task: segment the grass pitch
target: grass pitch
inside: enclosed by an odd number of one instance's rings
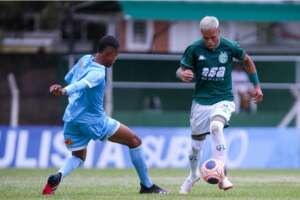
[[[49,173],[55,172],[54,169],[41,170],[39,169],[0,169],[0,200],[13,200],[42,199],[85,200],[89,199],[110,200],[158,199],[173,200],[192,199],[211,200],[215,199],[220,200],[254,200],[258,199],[263,200],[300,200],[300,170],[230,170],[230,178],[234,184],[234,189],[225,192],[220,190],[214,185],[207,184],[201,181],[196,184],[190,194],[181,196],[178,192],[180,185],[187,174],[187,170],[179,169],[151,169],[150,173],[154,182],[170,191],[169,195],[142,195],[138,194],[139,187],[137,177],[133,169],[119,170],[121,169],[79,169],[74,172],[62,182],[55,195],[48,197],[42,197],[41,192]]]

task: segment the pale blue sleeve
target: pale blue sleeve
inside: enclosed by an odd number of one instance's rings
[[[90,56],[88,55],[84,55],[86,56],[82,56],[73,66],[69,72],[65,75],[64,80],[69,84],[71,83],[73,76],[76,72],[75,72],[78,68],[81,62],[82,62],[88,58]]]
[[[65,87],[65,88],[67,95],[70,95],[78,91],[82,90],[86,88],[91,88],[96,86],[100,84],[105,78],[105,71],[99,70],[96,71],[90,71],[84,78]]]
[[[104,69],[100,69],[98,70],[94,70],[89,72],[83,79],[85,80],[89,87],[90,88],[94,87],[98,85],[104,81],[105,81],[105,71]]]
[[[72,79],[76,69],[77,69],[78,64],[82,58],[77,62],[77,63],[73,65],[73,66],[67,74],[65,75],[64,79],[69,85],[71,83]]]
[[[70,84],[74,73],[74,67],[65,75],[64,80],[69,84]]]

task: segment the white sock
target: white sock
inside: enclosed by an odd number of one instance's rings
[[[223,129],[224,125],[223,123],[219,121],[213,120],[210,124],[210,132],[212,137],[213,145],[213,158],[220,160],[225,164],[226,158],[227,149],[224,136]]]
[[[77,157],[72,155],[72,156],[67,159],[64,164],[60,169],[58,172],[62,173],[62,178],[66,177],[68,175],[77,168],[81,166],[83,162],[80,158]]]
[[[202,153],[202,149],[204,141],[194,140],[192,138],[191,143],[191,148],[189,152],[189,156],[190,172],[190,177],[195,178],[195,177],[199,176],[199,161]]]

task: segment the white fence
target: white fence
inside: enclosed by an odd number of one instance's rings
[[[294,104],[281,121],[278,125],[278,127],[286,127],[296,117],[296,127],[300,129],[300,56],[291,56],[277,55],[275,56],[252,56],[254,61],[267,62],[273,61],[288,62],[295,62],[296,64],[295,83],[266,83],[262,82],[261,85],[262,89],[267,89],[274,90],[285,89],[290,91],[295,98]],[[110,78],[108,81],[107,93],[106,93],[108,101],[106,101],[105,107],[109,114],[111,115],[113,111],[113,88],[117,88],[130,89],[134,88],[137,89],[194,89],[194,84],[181,83],[175,82],[134,82],[114,81]],[[179,61],[182,55],[156,54],[121,54],[118,59],[132,60],[130,59],[139,60],[160,60]],[[111,78],[113,72],[111,69],[108,74]],[[175,77],[175,71],[174,74]]]

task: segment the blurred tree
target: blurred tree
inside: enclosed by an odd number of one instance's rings
[[[26,27],[25,17],[26,13],[37,13],[46,6],[48,2],[44,2],[20,1],[16,2],[12,1],[6,1],[4,2],[0,2],[0,29],[4,30],[13,31],[21,31],[25,29]]]
[[[41,12],[41,24],[40,28],[46,30],[60,29],[59,28],[61,23],[64,17],[64,14],[66,10],[68,3],[64,2],[54,1],[56,2],[49,2],[44,8]]]

